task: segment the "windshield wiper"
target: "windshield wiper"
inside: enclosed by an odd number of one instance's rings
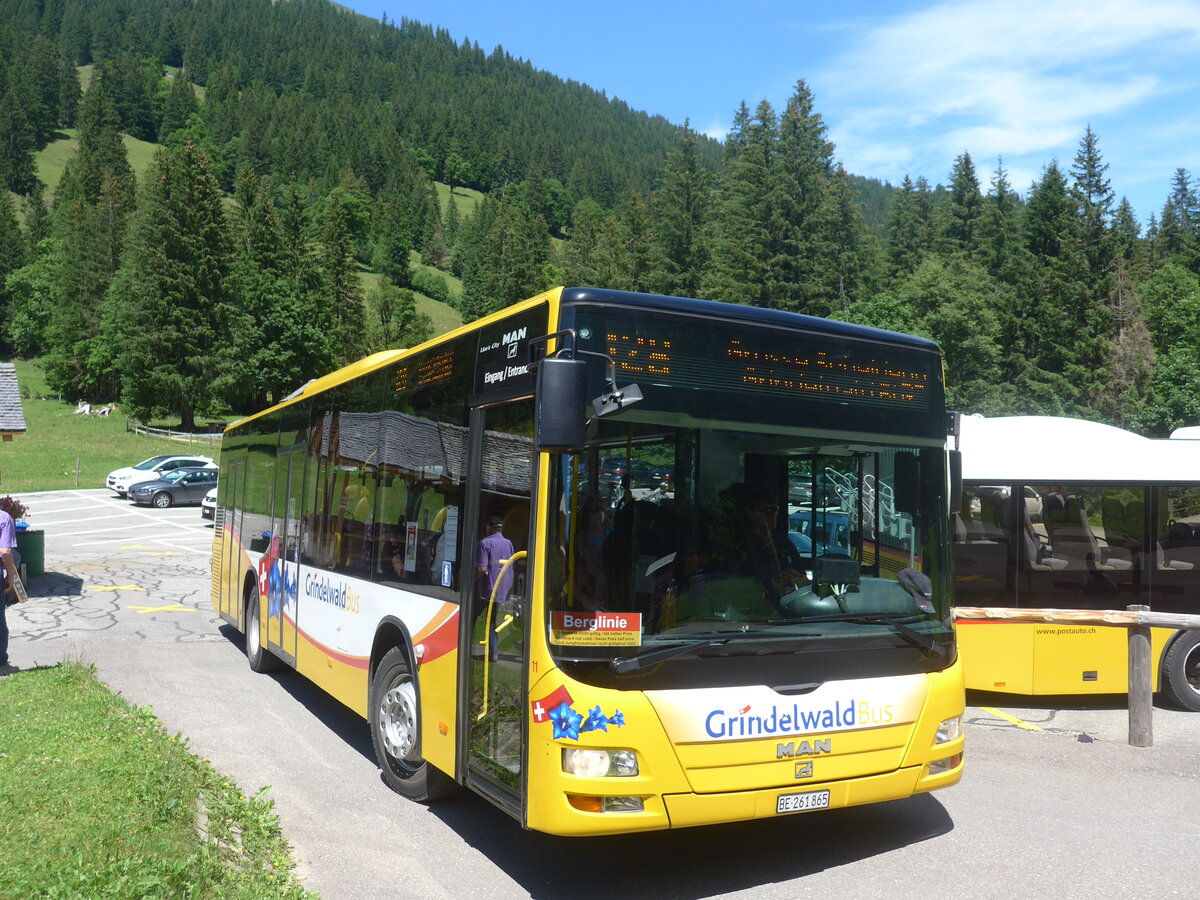
[[[628,657],[618,657],[610,659],[610,667],[615,674],[624,674],[637,670],[653,663],[667,660],[703,648],[719,646],[728,642],[728,638],[688,643],[648,651],[640,654]]]
[[[721,646],[734,642],[775,641],[805,637],[820,637],[815,633],[790,633],[778,634],[761,631],[737,631],[733,632],[716,632],[722,637],[716,638],[710,637],[697,641],[680,645],[651,650],[629,657],[618,657],[610,660],[610,666],[615,673],[623,674],[700,649]]]
[[[945,645],[909,627],[898,620],[898,614],[888,614],[884,613],[874,614],[844,613],[769,620],[769,624],[790,624],[824,622],[847,622],[857,624],[883,624],[891,627],[910,644],[921,650],[923,655],[927,657],[939,656],[944,658],[949,655]]]

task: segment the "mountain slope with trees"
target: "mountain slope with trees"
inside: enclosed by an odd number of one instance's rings
[[[1110,183],[1098,136],[1088,127],[1069,166],[1050,160],[1033,186],[1013,186],[1001,161],[985,176],[967,151],[951,162],[945,187],[906,177],[896,188],[843,170],[809,86],[801,80],[778,112],[768,101],[736,110],[724,145],[512,58],[415,22],[374,22],[320,0],[0,0],[0,176],[11,193],[0,191],[0,339],[12,353],[43,356],[51,385],[69,396],[120,397],[136,413],[173,411],[185,424],[224,408],[254,409],[339,364],[382,347],[412,345],[432,332],[416,309],[413,291],[455,303],[465,319],[484,315],[556,283],[575,283],[689,295],[840,318],[934,337],[944,348],[952,404],[967,412],[1077,414],[1157,433],[1199,418],[1200,206],[1190,172],[1176,170],[1170,196],[1144,229]],[[32,156],[66,127],[75,128],[76,150],[52,194],[38,180]],[[162,148],[140,182],[131,171],[122,135]],[[452,190],[482,192],[473,204],[439,201],[435,178]],[[86,91],[77,76],[81,65],[93,66]],[[365,293],[361,272],[379,274]]]

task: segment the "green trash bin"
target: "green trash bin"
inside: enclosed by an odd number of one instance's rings
[[[44,572],[45,532],[41,530],[27,529],[17,531],[17,549],[21,556],[21,562],[25,565],[27,577],[41,576]]]

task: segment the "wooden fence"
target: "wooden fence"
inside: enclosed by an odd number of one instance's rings
[[[1165,627],[1185,630],[1200,629],[1200,615],[1191,615],[1153,612],[1147,606],[1133,605],[1124,610],[1090,610],[1026,609],[959,606],[953,610],[956,619],[1103,626],[1128,628],[1129,646],[1129,744],[1135,746],[1152,747],[1152,684],[1150,627]]]
[[[170,441],[180,443],[204,445],[208,447],[219,447],[222,439],[222,433],[218,432],[200,433],[196,434],[146,426],[134,420],[127,420],[127,430],[137,433]]]

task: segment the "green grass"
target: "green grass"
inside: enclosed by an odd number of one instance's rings
[[[417,311],[429,316],[433,324],[435,336],[443,334],[462,325],[462,317],[457,311],[445,304],[432,299],[414,290]],[[360,270],[358,274],[364,292],[378,286],[383,277],[380,273]],[[434,269],[450,283],[452,291],[461,292],[461,282],[451,274]],[[419,257],[415,252],[412,256],[414,267],[428,268],[417,263]]]
[[[0,895],[4,897],[58,897],[297,898],[307,896],[291,872],[293,861],[270,802],[260,793],[245,797],[234,783],[188,751],[185,740],[168,735],[149,708],[133,707],[95,680],[93,671],[74,662],[59,667],[26,671],[0,680]]]
[[[74,415],[76,398],[60,400],[48,393],[40,366],[34,361],[16,361],[16,370],[23,398],[21,402],[28,431],[0,444],[0,494],[73,488],[101,488],[109,472],[157,454],[170,453],[195,453],[215,457],[216,448],[202,443],[189,444],[135,434],[126,430],[126,420],[120,409],[108,417]],[[36,500],[31,509],[31,524],[36,525]],[[86,398],[99,404],[110,398]],[[77,461],[79,466],[78,483],[75,478]]]
[[[460,222],[474,214],[475,208],[484,196],[481,192],[465,187],[456,187],[451,195],[449,184],[435,181],[436,190],[441,212],[444,218],[451,196],[456,206]]]
[[[61,179],[66,165],[77,149],[77,129],[67,128],[57,132],[58,138],[53,140],[43,149],[35,154],[35,164],[36,174],[46,187],[48,194],[53,195]],[[129,163],[135,174],[139,178],[148,170],[159,145],[142,141],[124,134],[122,138]]]

